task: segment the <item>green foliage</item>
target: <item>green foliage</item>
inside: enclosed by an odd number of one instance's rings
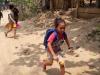
[[[33,16],[34,16],[34,15],[37,11],[37,6],[34,1],[35,0],[14,0],[10,1],[13,2],[18,8],[20,12],[20,18],[19,16],[20,20],[24,20]]]
[[[4,1],[5,0],[0,0],[0,4],[2,4]]]

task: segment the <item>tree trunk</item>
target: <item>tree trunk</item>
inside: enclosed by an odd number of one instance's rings
[[[99,8],[100,8],[100,0],[96,0],[96,7]]]
[[[79,6],[84,7],[84,3],[85,5],[84,1],[85,0],[79,0]]]
[[[68,10],[66,9],[71,8],[72,3],[70,2],[73,0],[42,0],[42,8],[54,10],[63,9]]]
[[[80,4],[80,0],[77,0],[76,3],[76,16],[78,19],[78,9]]]
[[[64,0],[63,10],[64,8],[64,10],[68,10],[68,0]]]
[[[64,1],[65,0],[50,0],[50,8],[54,10],[61,9],[63,9]]]
[[[71,8],[71,0],[68,0],[68,8]]]
[[[71,0],[71,8],[75,8],[76,6],[76,2],[78,1],[74,0]]]

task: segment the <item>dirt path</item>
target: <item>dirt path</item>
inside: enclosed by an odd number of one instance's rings
[[[0,51],[0,75],[59,75],[59,66],[55,61],[52,67],[48,67],[46,72],[43,72],[41,66],[39,65],[38,64],[40,60],[40,59],[45,58],[45,53],[44,48],[42,44],[43,39],[45,31],[44,29],[37,29],[33,31],[35,32],[29,33],[17,33],[18,37],[18,39],[8,38],[5,37],[3,31],[4,33],[4,30],[0,30]],[[65,65],[66,69],[66,74],[64,75],[100,75],[100,48],[98,48],[96,43],[91,41],[89,41],[85,38],[89,31],[90,32],[92,27],[89,21],[81,20],[74,20],[71,24],[67,29],[68,34],[71,40],[71,43],[74,47],[75,53],[68,53],[68,51],[66,45],[63,46],[64,52]]]

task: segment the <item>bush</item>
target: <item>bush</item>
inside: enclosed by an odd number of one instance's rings
[[[37,5],[33,3],[35,2],[32,0],[12,0],[13,3],[18,7],[19,11],[19,19],[22,20],[26,20],[24,19],[30,18],[36,14],[37,10]]]

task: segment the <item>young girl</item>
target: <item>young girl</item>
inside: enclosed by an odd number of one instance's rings
[[[55,29],[56,31],[52,33],[51,34],[48,39],[47,42],[47,50],[48,60],[44,60],[43,63],[44,64],[43,69],[46,70],[46,66],[48,66],[52,65],[53,61],[54,60],[55,60],[59,63],[61,71],[61,75],[64,75],[65,72],[64,61],[61,55],[61,47],[60,49],[61,44],[65,41],[67,43],[68,47],[68,49],[72,48],[72,46],[71,48],[66,34],[65,31],[66,24],[64,20],[60,18],[56,18],[54,22],[55,24]],[[55,42],[55,38],[59,38],[56,40]],[[56,35],[57,33],[57,37]]]
[[[5,33],[6,38],[8,34],[8,33],[12,31],[13,29],[14,33],[14,38],[16,38],[16,29],[17,25],[16,27],[16,21],[14,19],[14,15],[13,8],[14,10],[14,5],[9,5],[9,12],[8,17],[9,23],[6,24],[6,28],[9,30],[6,32]]]

